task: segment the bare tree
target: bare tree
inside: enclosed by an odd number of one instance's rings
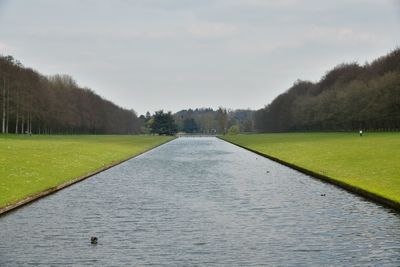
[[[225,108],[219,107],[219,108],[217,111],[217,119],[219,128],[219,132],[225,135],[227,131],[228,124],[228,120],[227,111]]]

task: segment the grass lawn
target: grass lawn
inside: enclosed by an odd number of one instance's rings
[[[400,203],[400,133],[365,133],[362,138],[356,133],[281,133],[279,134],[264,134],[223,136],[223,138],[230,141],[284,161],[363,189],[395,201]]]
[[[26,197],[58,185],[69,180],[88,174],[101,168],[143,152],[171,139],[173,137],[145,136],[91,136],[87,135],[75,136],[32,136],[0,135],[0,208],[18,201]]]

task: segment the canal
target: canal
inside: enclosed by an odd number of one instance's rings
[[[400,266],[400,215],[331,185],[324,183],[238,147],[212,137],[188,137],[175,140],[50,196],[23,207],[0,218],[0,266],[44,265],[85,266],[136,266],[151,265],[174,266],[323,266]],[[90,236],[98,237],[98,245],[90,245]]]

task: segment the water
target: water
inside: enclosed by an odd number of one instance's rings
[[[58,265],[69,266],[141,266],[146,265],[179,266],[337,266],[400,266],[400,216],[386,209],[344,191],[215,138],[180,138],[75,185],[0,218],[0,266]],[[98,245],[90,245],[90,236],[98,236]]]

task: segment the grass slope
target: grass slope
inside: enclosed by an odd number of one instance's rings
[[[229,141],[304,168],[346,183],[387,198],[400,203],[400,133],[366,133],[363,137],[359,137],[357,133],[281,133],[279,134],[261,134],[247,135],[225,136],[224,138]]]
[[[78,136],[26,136],[0,135],[0,208],[18,201],[26,197],[63,183],[73,179],[90,173],[101,168],[141,153],[173,138],[170,137],[148,136],[90,136],[86,135]]]

